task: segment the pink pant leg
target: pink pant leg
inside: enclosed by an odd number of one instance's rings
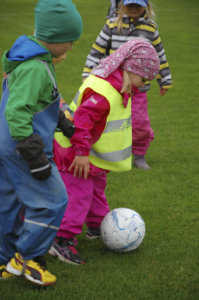
[[[61,175],[66,187],[68,195],[68,202],[66,210],[64,215],[57,235],[66,238],[71,238],[81,233],[83,225],[85,221],[90,207],[93,199],[93,194],[94,186],[92,178],[86,179],[80,179],[75,177],[70,173],[59,172]]]
[[[105,197],[106,182],[107,182],[106,178],[106,174],[102,174],[93,178],[94,186],[93,198],[88,214],[86,219],[86,223],[88,228],[92,228],[99,227],[103,219],[110,210],[108,205],[106,195]]]
[[[91,227],[96,227],[100,226],[102,220],[109,210],[109,207],[104,193],[106,186],[106,174],[95,176],[91,178],[86,179],[80,179],[76,177],[69,173],[60,172],[62,178],[65,184],[68,194],[68,202],[67,207],[60,226],[57,236],[67,238],[71,238],[81,233],[84,222]]]
[[[150,122],[150,121],[147,110],[147,96],[146,92],[140,92],[132,97],[132,133],[133,143],[132,150],[133,154],[138,155],[145,155],[147,150],[149,147],[150,143],[154,138],[154,133],[151,127]]]

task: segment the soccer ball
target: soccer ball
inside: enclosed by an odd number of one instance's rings
[[[145,225],[144,221],[140,215],[135,211],[128,208],[116,208],[109,212],[104,218],[101,224],[100,228],[100,232],[102,240],[105,246],[111,250],[117,252],[128,252],[134,250],[139,247],[143,240],[145,235]]]

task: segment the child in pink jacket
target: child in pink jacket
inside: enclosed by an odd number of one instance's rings
[[[97,66],[101,59],[112,53],[128,40],[135,39],[145,39],[153,45],[160,59],[160,68],[157,80],[160,90],[160,95],[163,96],[172,86],[171,74],[166,55],[165,50],[162,43],[157,24],[153,21],[154,13],[151,1],[145,0],[125,0],[119,1],[115,0],[111,0],[109,14],[104,25],[88,53],[82,75],[83,80],[89,75],[93,68]],[[149,170],[150,166],[146,160],[146,155],[151,143],[154,138],[154,132],[151,125],[147,107],[148,106],[147,93],[150,89],[150,82],[148,82],[139,90],[141,91],[132,97],[132,106],[131,106],[133,113],[132,118],[132,137],[133,135],[132,151],[134,159],[133,164],[138,169]]]
[[[60,145],[60,141],[55,136],[54,145],[54,158],[66,187],[68,194],[68,204],[60,227],[49,253],[56,256],[63,261],[75,264],[83,264],[84,260],[80,256],[76,249],[77,243],[75,236],[81,234],[84,222],[88,226],[87,237],[92,239],[100,236],[99,227],[104,217],[109,211],[109,206],[105,195],[106,181],[106,174],[110,171],[126,171],[131,169],[132,143],[131,104],[130,97],[133,93],[137,93],[137,89],[142,86],[147,79],[151,80],[158,74],[159,68],[159,59],[155,50],[147,41],[141,40],[132,40],[122,45],[115,53],[101,61],[97,67],[93,69],[92,74],[84,82],[72,103],[73,109],[76,105],[74,116],[75,132],[73,136],[70,140],[71,146],[66,146]]]

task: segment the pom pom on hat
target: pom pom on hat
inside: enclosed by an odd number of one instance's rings
[[[82,31],[82,20],[80,15],[76,8],[75,4],[70,0],[40,0],[37,4],[35,11],[35,37],[42,41],[50,43],[61,43],[74,41],[79,39],[81,35]]]

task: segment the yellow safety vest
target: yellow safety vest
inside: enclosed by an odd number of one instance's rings
[[[70,109],[75,112],[78,106],[80,106],[85,89],[89,87],[97,93],[105,97],[109,101],[110,109],[105,128],[99,140],[94,144],[93,144],[89,154],[89,159],[92,164],[103,169],[118,172],[127,171],[131,169],[132,161],[132,132],[131,109],[131,99],[129,99],[126,109],[123,105],[121,94],[109,83],[105,80],[92,75],[90,75],[84,82],[70,105]],[[56,132],[55,137],[56,141],[61,145],[59,146],[66,148],[71,146],[69,140],[60,132]]]

